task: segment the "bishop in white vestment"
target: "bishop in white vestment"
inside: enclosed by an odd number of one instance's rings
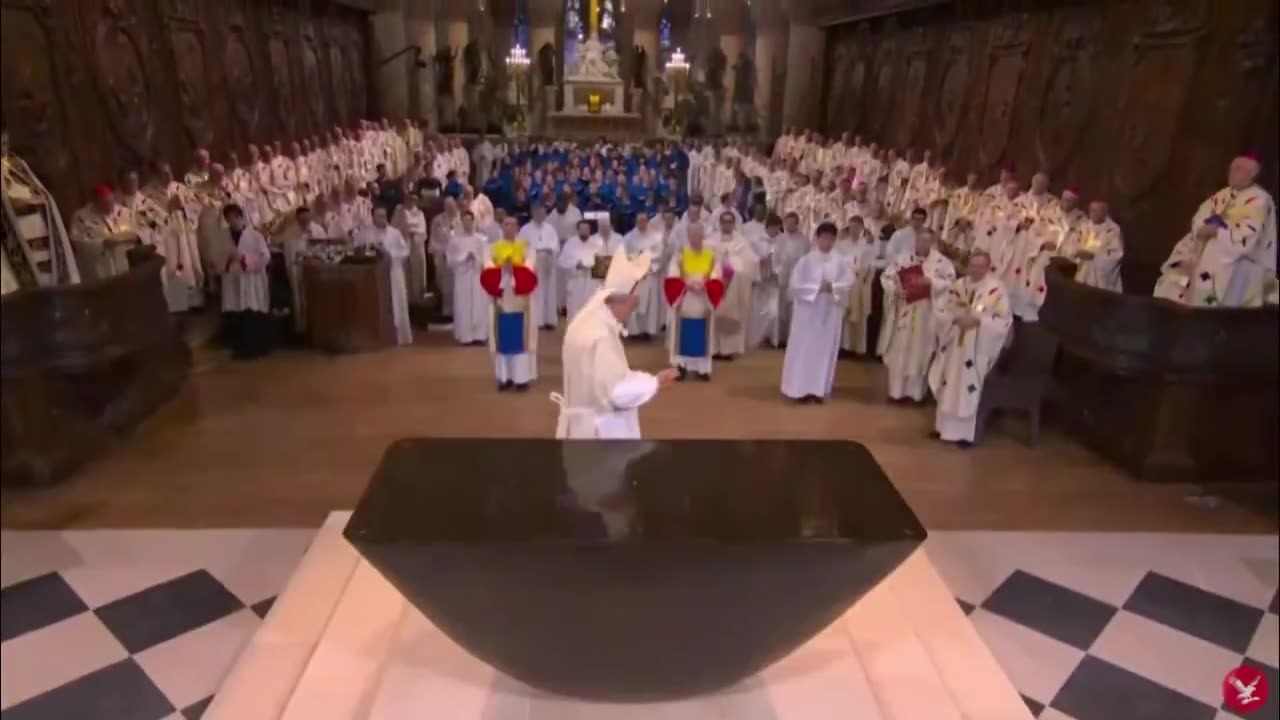
[[[69,234],[71,244],[75,251],[78,267],[87,279],[101,280],[126,273],[128,269],[127,250],[140,244],[140,237],[135,226],[130,225],[132,214],[125,208],[116,204],[114,192],[109,186],[100,185],[94,188],[94,198],[90,203],[76,211],[71,220]]]
[[[936,400],[935,431],[943,441],[967,444],[974,440],[976,421],[985,379],[1005,346],[1012,326],[1012,315],[1003,285],[989,270],[990,258],[980,250],[970,257],[965,276],[952,284],[935,300],[939,347],[929,371],[929,385]]]
[[[426,243],[428,232],[426,216],[420,206],[420,200],[416,194],[408,193],[397,207],[392,222],[410,245],[410,256],[407,268],[409,297],[413,300],[420,300],[426,291],[427,283]]]
[[[837,363],[846,310],[854,280],[852,266],[847,258],[833,251],[837,230],[833,223],[823,223],[818,226],[815,236],[815,248],[798,262],[793,270],[788,287],[793,306],[792,326],[783,364],[781,390],[786,397],[805,402],[821,402],[830,395]]]
[[[635,290],[649,273],[650,256],[644,252],[631,258],[624,249],[619,249],[612,257],[603,285],[569,324],[562,347],[564,375],[563,394],[553,393],[550,398],[559,408],[556,437],[562,439],[637,439],[641,437],[638,408],[652,399],[660,388],[668,386],[679,375],[677,370],[671,368],[655,374],[630,369],[621,339],[623,325],[640,302]]]
[[[1093,201],[1089,207],[1089,217],[1070,238],[1074,241],[1062,253],[1075,261],[1077,265],[1075,280],[1086,285],[1116,292],[1123,292],[1121,273],[1121,263],[1124,252],[1122,228],[1109,216],[1109,206],[1103,201]]]
[[[888,395],[892,402],[922,401],[925,393],[925,381],[935,344],[933,305],[934,298],[949,287],[956,277],[953,264],[934,247],[934,232],[925,228],[917,233],[915,246],[912,252],[892,260],[880,277],[886,296],[893,295],[895,311],[893,318],[894,328],[884,359],[888,374]]]
[[[1194,306],[1219,307],[1256,307],[1276,300],[1276,212],[1273,198],[1255,182],[1261,166],[1256,155],[1248,154],[1234,159],[1229,169],[1228,185],[1201,204],[1192,220],[1190,234],[1180,242],[1162,268],[1162,275],[1156,286],[1155,296]]]
[[[454,290],[452,332],[456,341],[465,345],[485,344],[489,338],[490,313],[491,299],[480,283],[480,273],[486,266],[489,256],[489,244],[485,236],[476,231],[473,212],[466,210],[461,213],[461,230],[450,234],[445,258],[453,274],[452,286]]]

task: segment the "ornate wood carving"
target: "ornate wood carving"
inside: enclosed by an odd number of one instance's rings
[[[1131,197],[1143,194],[1152,187],[1164,169],[1173,146],[1173,139],[1187,99],[1190,80],[1197,67],[1197,41],[1206,31],[1204,1],[1189,2],[1160,2],[1153,5],[1150,25],[1134,38],[1131,50],[1133,66],[1124,99],[1120,106],[1121,130],[1120,156],[1116,159],[1114,180],[1117,189]]]
[[[875,63],[876,73],[875,90],[872,111],[874,115],[872,126],[883,135],[888,128],[893,114],[893,95],[897,56],[897,38],[895,34],[896,28],[887,28],[877,49]]]
[[[1086,122],[1094,92],[1093,58],[1101,23],[1097,15],[1090,11],[1073,10],[1060,17],[1057,37],[1042,101],[1037,134],[1037,154],[1042,168],[1051,171],[1059,169],[1076,149]]]
[[[242,17],[237,16],[232,18],[228,28],[224,56],[226,80],[231,107],[242,134],[246,138],[256,138],[259,118],[256,74],[247,36],[247,27]]]
[[[937,102],[934,114],[934,140],[940,152],[949,149],[956,138],[967,103],[969,93],[970,55],[972,40],[972,29],[967,25],[960,25],[953,30],[948,42],[944,61],[945,65],[937,94]]]
[[[294,122],[288,51],[283,37],[275,33],[267,42],[267,49],[271,72],[271,86],[273,91],[274,107],[280,127],[286,135],[293,136],[297,131]]]
[[[325,94],[321,72],[321,63],[314,28],[309,22],[304,32],[302,42],[302,84],[306,97],[306,101],[312,126],[316,131],[326,127],[325,106],[324,100]]]
[[[109,122],[121,140],[136,157],[147,158],[152,157],[155,128],[150,108],[151,86],[144,67],[144,58],[148,45],[143,29],[139,27],[135,8],[124,0],[106,0],[102,7],[102,12],[93,27],[92,50],[98,88],[103,100]]]
[[[835,48],[832,66],[833,70],[830,74],[829,92],[826,104],[826,117],[827,127],[834,131],[847,126],[852,122],[850,117],[849,88],[846,76],[853,61],[854,49],[845,45]]]
[[[869,61],[869,51],[872,41],[869,26],[863,22],[854,33],[853,48],[852,54],[854,59],[847,83],[850,107],[847,118],[847,129],[856,130],[861,124],[861,119],[866,111],[866,79]]]
[[[344,123],[349,119],[351,106],[349,100],[348,80],[349,74],[346,67],[345,55],[342,42],[340,27],[335,24],[330,27],[329,48],[329,66],[332,95],[335,111],[335,122]]]
[[[898,145],[905,147],[912,145],[916,127],[918,123],[925,86],[929,48],[928,36],[923,28],[916,28],[906,42],[905,57],[905,73],[902,90],[902,97],[898,123]]]
[[[208,99],[211,95],[207,77],[205,34],[199,18],[199,4],[194,0],[168,0],[165,4],[165,21],[177,83],[179,110],[188,138],[193,145],[207,147],[213,143],[214,135],[209,116]]]
[[[73,167],[71,149],[65,141],[67,127],[60,95],[58,79],[60,53],[54,35],[52,8],[48,2],[30,0],[26,2],[5,2],[0,9],[0,37],[4,51],[0,65],[4,86],[0,99],[12,146],[54,192],[73,192],[78,183]]]
[[[1000,23],[990,48],[990,63],[981,116],[981,133],[979,143],[979,156],[983,164],[990,165],[998,163],[1007,148],[1014,115],[1014,109],[1030,45],[1029,15],[1018,13],[1009,16]]]

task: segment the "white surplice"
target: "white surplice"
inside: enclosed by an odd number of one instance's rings
[[[1012,327],[1012,314],[1005,290],[999,279],[990,274],[976,283],[965,277],[958,280],[938,296],[935,305],[935,320],[938,330],[938,351],[929,369],[929,385],[937,403],[935,427],[942,440],[952,442],[973,442],[976,418],[985,379],[1005,345]],[[963,312],[974,313],[981,323],[975,328],[963,329],[956,324],[956,318]]]
[[[238,241],[234,241],[229,228],[223,227],[213,250],[214,260],[221,276],[221,305],[224,312],[254,311],[267,314],[270,310],[270,302],[267,269],[271,256],[270,250],[264,237],[256,229],[244,228]]]
[[[532,298],[534,321],[535,326],[555,328],[558,324],[558,306],[556,294],[557,282],[557,269],[556,256],[560,249],[559,237],[556,229],[548,220],[541,223],[531,220],[520,229],[519,236],[535,254],[535,266],[538,282]]]
[[[489,336],[491,298],[480,285],[480,275],[488,254],[488,244],[485,237],[479,233],[456,232],[450,235],[446,256],[453,275],[453,336],[461,345],[487,341]]]
[[[390,281],[393,323],[396,333],[397,345],[412,345],[412,331],[410,320],[405,271],[405,265],[410,255],[410,246],[398,229],[388,225],[382,228],[371,225],[364,228],[357,237],[357,245],[376,245],[386,253],[388,260],[387,264]]]
[[[952,263],[934,248],[925,258],[914,252],[891,261],[880,277],[886,296],[893,295],[895,311],[893,319],[894,327],[884,360],[888,373],[888,394],[891,399],[923,400],[926,376],[936,339],[932,309],[933,299],[943,292],[954,282],[956,275]],[[924,276],[931,282],[930,295],[909,304],[904,298],[899,275],[901,270],[914,265],[921,265]]]
[[[816,248],[798,261],[792,272],[788,286],[793,306],[792,325],[783,365],[781,388],[784,395],[796,400],[809,396],[826,397],[830,395],[837,363],[846,308],[854,281],[853,268],[846,257],[833,251],[822,252]],[[823,282],[829,284],[829,291],[822,288]]]
[[[591,274],[597,255],[605,255],[603,245],[598,235],[584,240],[576,236],[566,241],[560,251],[558,261],[558,269],[566,278],[566,300],[567,318],[570,322],[576,314],[586,303],[600,286],[600,280],[593,278]]]

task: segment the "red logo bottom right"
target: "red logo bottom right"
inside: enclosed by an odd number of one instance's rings
[[[1249,713],[1264,706],[1269,693],[1269,689],[1266,677],[1258,670],[1245,664],[1230,671],[1223,680],[1223,694],[1225,707],[1236,713]]]

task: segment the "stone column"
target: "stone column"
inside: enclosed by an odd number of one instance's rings
[[[408,41],[417,45],[420,51],[420,58],[427,67],[415,67],[413,86],[416,91],[416,103],[413,107],[414,113],[418,118],[428,121],[431,131],[438,128],[438,118],[436,114],[435,71],[432,63],[437,47],[435,18],[433,3],[421,3],[414,6],[407,19]],[[411,102],[415,96],[411,91]]]
[[[530,44],[529,53],[531,61],[529,107],[529,128],[531,133],[540,134],[547,132],[547,114],[556,111],[557,86],[554,81],[549,85],[543,85],[540,59],[543,47],[549,44],[557,70],[564,64],[557,41],[562,4],[559,0],[529,0],[530,22]]]
[[[783,75],[783,67],[787,60],[788,30],[788,20],[782,6],[782,0],[754,0],[752,7],[756,30],[754,61],[756,84],[754,98],[760,136],[765,139],[775,137],[781,132],[782,100],[785,83],[775,81],[775,77]]]
[[[745,50],[745,38],[749,8],[743,0],[715,0],[711,4],[715,26],[718,33],[718,44],[725,57],[724,96],[720,111],[727,127],[734,127],[740,119],[736,117],[734,102],[736,78],[734,69]]]
[[[470,39],[470,30],[469,23],[465,17],[454,17],[448,19],[446,23],[446,34],[447,44],[454,56],[452,68],[453,72],[451,107],[446,111],[447,117],[453,118],[455,126],[462,120],[459,116],[458,109],[464,98],[465,73],[464,50]]]
[[[825,48],[825,33],[808,14],[808,6],[796,2],[788,8],[790,15],[788,39],[783,115],[783,123],[810,129],[818,127],[820,96],[824,81],[823,59]]]
[[[652,78],[657,74],[661,74],[663,69],[659,46],[658,27],[663,5],[662,0],[626,0],[626,13],[630,16],[633,45],[644,48],[646,58],[645,79],[650,92],[653,88]],[[654,108],[650,95],[633,89],[631,110],[645,116],[646,131],[652,135],[657,129],[658,112]],[[633,78],[627,78],[629,84]]]
[[[401,0],[385,0],[378,11],[370,16],[379,115],[397,120],[408,116],[410,109],[410,77],[414,62],[413,53],[405,53],[390,62],[385,61],[390,56],[403,50],[408,44],[406,33],[405,15]]]

